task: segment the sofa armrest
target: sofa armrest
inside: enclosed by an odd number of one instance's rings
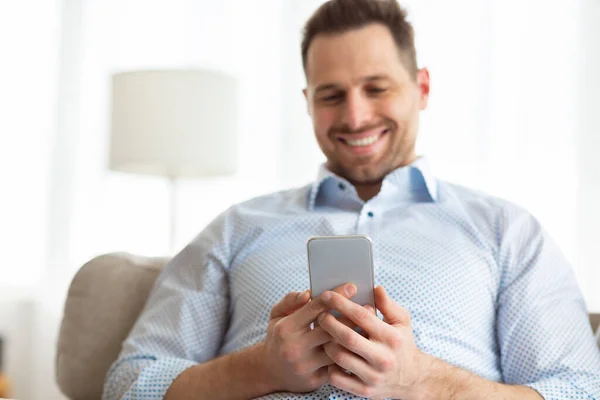
[[[73,400],[84,399],[99,399],[102,393],[104,378],[110,366],[117,358],[123,342],[133,326],[145,304],[146,300],[161,269],[168,260],[164,258],[146,258],[123,253],[113,253],[97,257],[82,266],[73,279],[68,292],[59,334],[56,361],[56,380],[63,393]]]

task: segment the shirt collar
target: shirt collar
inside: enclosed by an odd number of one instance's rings
[[[426,192],[429,201],[436,202],[438,199],[438,182],[431,170],[426,158],[421,156],[412,163],[404,167],[401,167],[389,173],[384,179],[382,185],[382,192],[385,187],[392,187],[395,191],[412,194]],[[348,181],[332,172],[327,168],[324,162],[320,167],[317,178],[311,188],[309,202],[309,210],[313,210],[318,196],[325,186],[330,187],[332,182],[334,186],[346,187],[355,190],[352,184]],[[327,181],[328,185],[324,185]]]

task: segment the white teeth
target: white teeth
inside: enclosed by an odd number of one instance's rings
[[[346,140],[346,143],[351,146],[367,146],[371,144],[372,144],[378,140],[379,135],[373,135],[373,136],[360,139],[354,141]]]

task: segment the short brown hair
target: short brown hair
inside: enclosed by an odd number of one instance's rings
[[[320,6],[306,23],[303,32],[303,37],[301,46],[303,67],[306,73],[308,50],[315,37],[319,34],[328,34],[343,33],[354,29],[358,29],[372,23],[379,23],[385,25],[390,31],[399,50],[400,57],[411,75],[415,78],[418,70],[416,52],[414,42],[414,31],[412,26],[407,20],[407,12],[394,0],[330,0]]]

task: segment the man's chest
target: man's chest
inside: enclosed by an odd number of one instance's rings
[[[386,220],[361,221],[361,216],[348,213],[325,218],[285,219],[257,230],[250,241],[236,254],[229,270],[231,324],[237,329],[255,325],[258,332],[264,332],[271,307],[289,292],[307,290],[309,286],[306,240],[311,236],[361,233],[371,235],[373,242],[375,284],[384,286],[391,297],[410,312],[417,342],[426,347],[431,340],[457,335],[482,334],[493,322],[499,275],[493,252],[476,234],[463,226],[450,224],[445,221],[420,214],[402,213],[389,215]]]

